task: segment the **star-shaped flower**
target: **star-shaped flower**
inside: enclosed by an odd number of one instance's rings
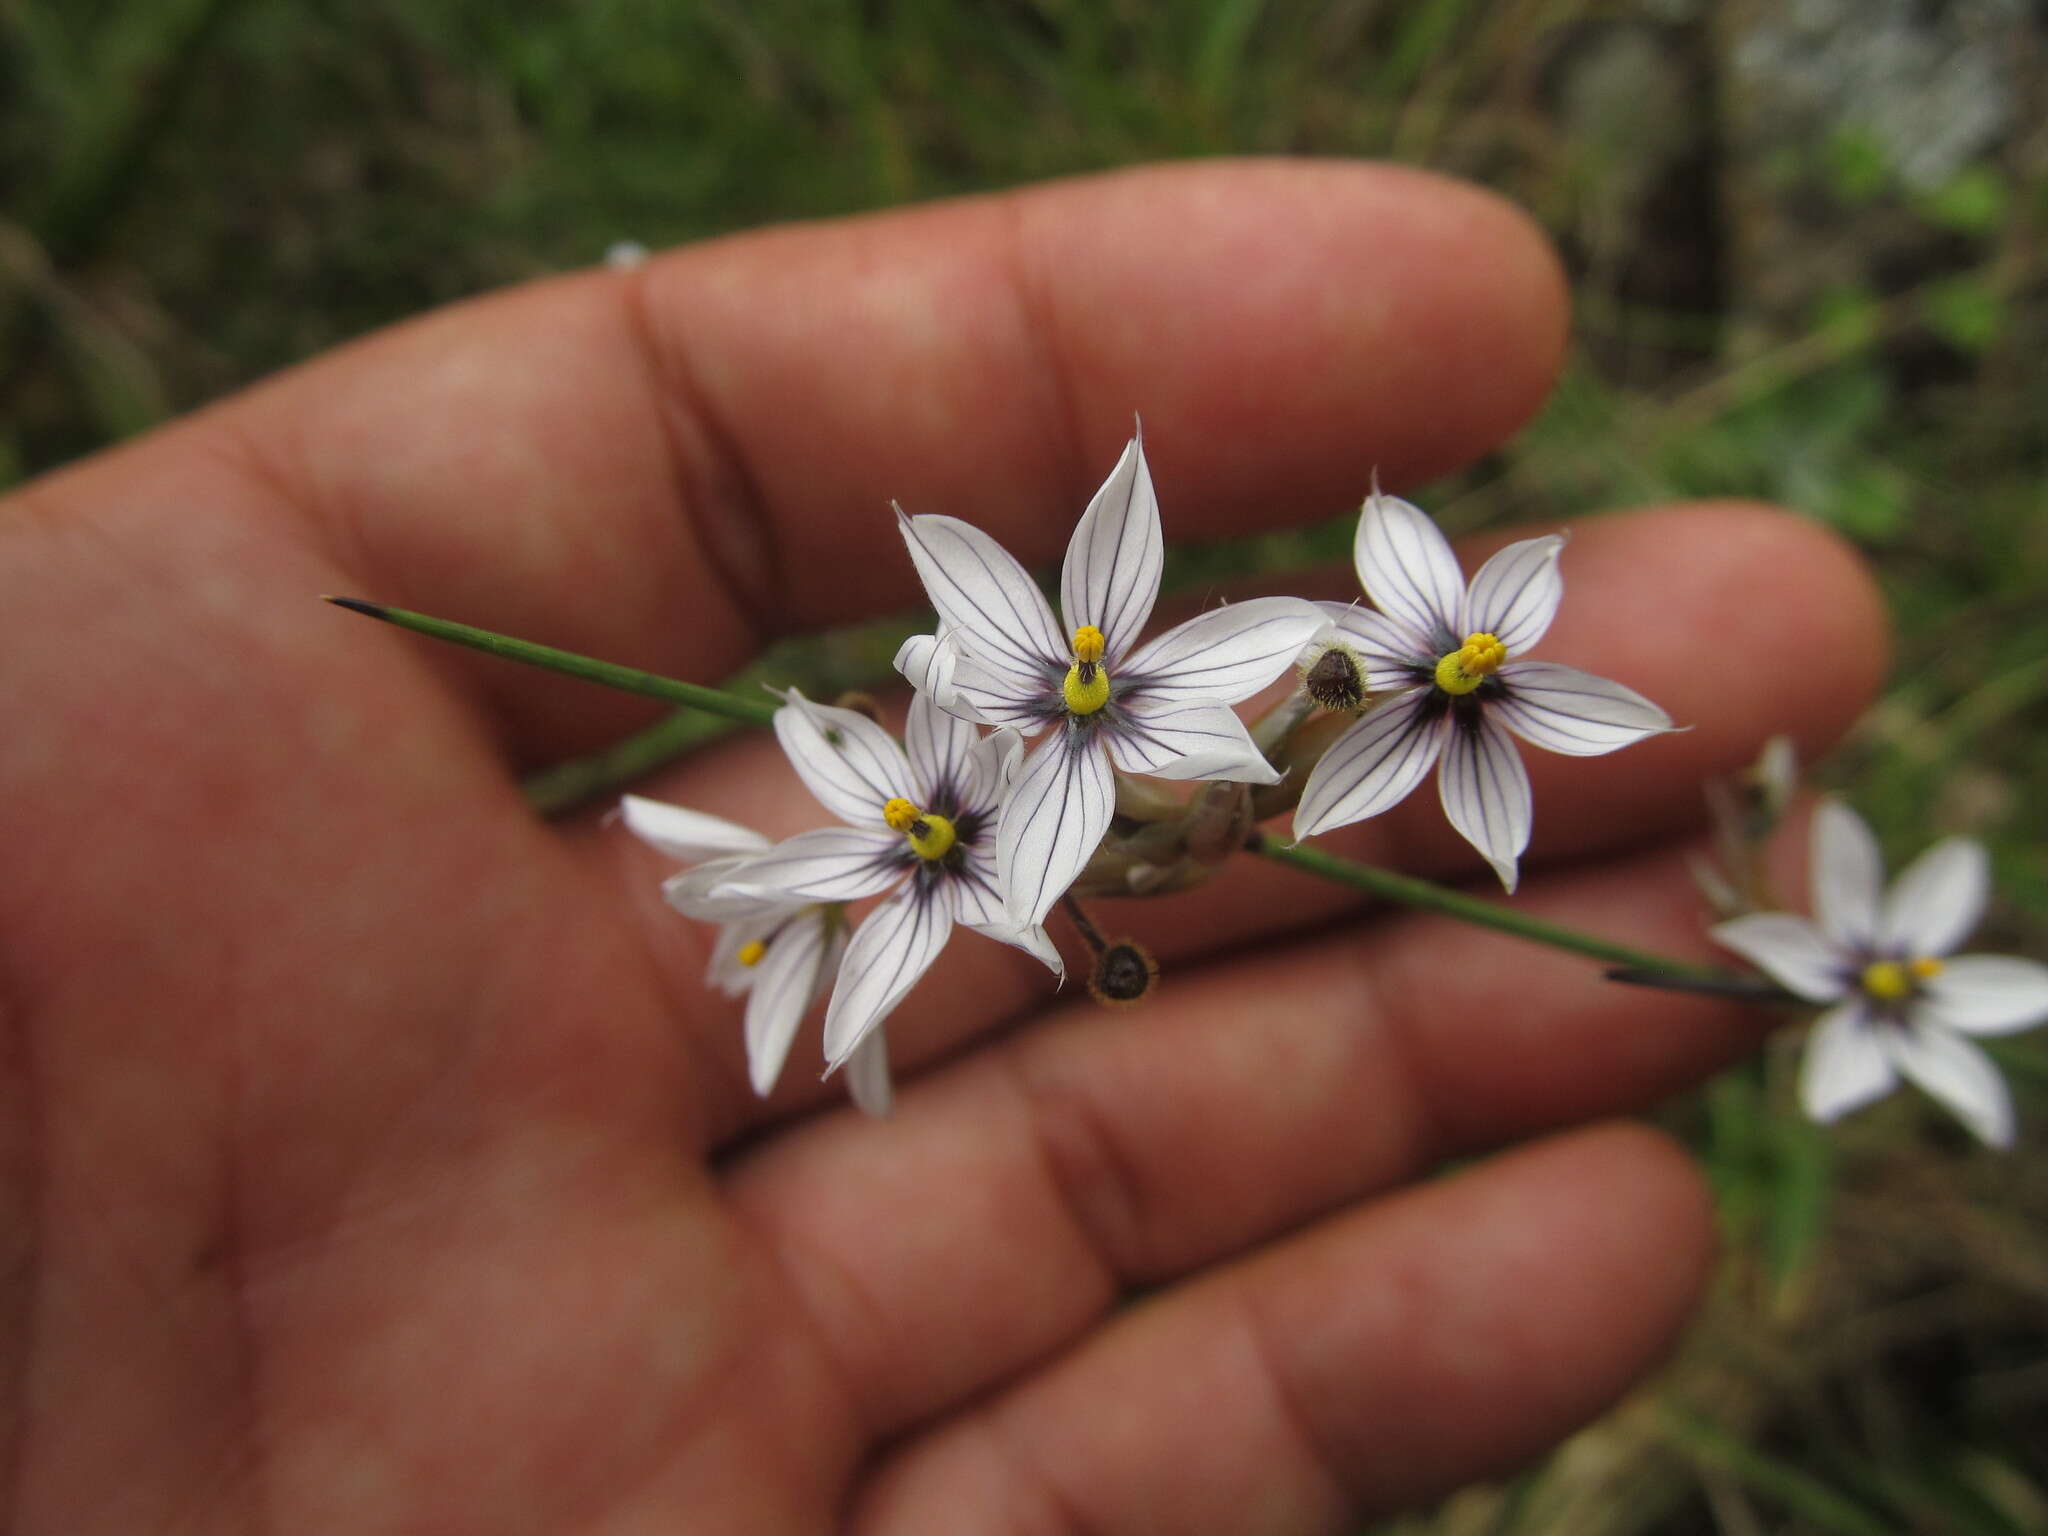
[[[1376,489],[1363,506],[1353,553],[1360,583],[1379,611],[1335,603],[1320,604],[1338,641],[1353,651],[1378,702],[1323,755],[1308,777],[1293,825],[1297,840],[1381,813],[1403,800],[1438,763],[1439,792],[1449,822],[1486,858],[1511,893],[1530,834],[1533,807],[1527,774],[1508,733],[1550,751],[1581,756],[1604,754],[1673,727],[1665,711],[1620,684],[1556,663],[1521,659],[1547,632],[1562,597],[1557,562],[1566,538],[1556,534],[1510,544],[1485,561],[1467,588],[1449,542],[1420,509]]]
[[[998,893],[991,847],[995,820],[1015,779],[1022,742],[1010,731],[981,738],[974,726],[941,710],[923,694],[913,699],[902,747],[878,723],[854,711],[815,704],[792,688],[773,722],[784,751],[814,796],[847,825],[802,832],[744,861],[710,889],[712,898],[836,903],[891,892],[860,924],[846,949],[825,1021],[824,1046],[829,1071],[849,1063],[936,959],[957,923],[1023,948],[1063,975],[1060,956],[1040,925],[1020,929],[1009,922]]]
[[[1785,913],[1755,913],[1714,926],[1712,935],[1808,1002],[1830,1005],[1814,1025],[1802,1067],[1800,1089],[1806,1113],[1827,1123],[1888,1093],[1902,1074],[1946,1105],[1985,1143],[2003,1147],[2013,1140],[2013,1112],[2006,1086],[1986,1054],[1967,1037],[2014,1033],[2048,1019],[2048,966],[2020,958],[1950,954],[1977,924],[1988,895],[1988,861],[1980,843],[1949,837],[1919,856],[1886,892],[1880,853],[1867,825],[1845,805],[1830,801],[1817,808],[1812,827],[1811,875],[1815,922]]]
[[[907,641],[896,663],[912,682],[957,715],[1030,734],[1053,728],[1030,756],[1002,814],[996,837],[996,867],[1012,921],[1024,928],[1038,924],[1091,858],[1108,829],[1115,797],[1113,770],[1183,779],[1222,779],[1270,785],[1278,779],[1230,706],[1260,690],[1287,668],[1324,621],[1313,604],[1295,598],[1263,598],[1211,610],[1143,644],[1136,643],[1158,596],[1164,555],[1157,502],[1139,438],[1134,438],[1080,520],[1064,560],[1059,621],[1025,569],[986,533],[948,516],[897,517],[940,624],[940,633]]]
[[[718,886],[739,877],[749,861],[773,846],[761,833],[715,816],[636,796],[625,796],[619,807],[627,829],[686,868],[663,883],[664,898],[683,915],[720,923],[706,978],[730,997],[746,996],[744,1032],[750,1080],[756,1093],[766,1097],[778,1080],[800,1022],[837,976],[850,930],[840,906],[768,897],[712,894]],[[871,1114],[885,1114],[893,1101],[885,1039],[877,1031],[848,1064],[848,1089],[857,1105]]]

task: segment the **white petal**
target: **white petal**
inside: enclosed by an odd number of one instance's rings
[[[1325,601],[1316,604],[1340,641],[1356,653],[1366,668],[1367,687],[1379,691],[1414,685],[1418,668],[1431,673],[1439,657],[1432,653],[1430,638],[1412,632],[1396,620],[1356,604]]]
[[[665,901],[681,914],[699,920],[725,922],[764,912],[787,912],[794,904],[779,895],[742,894],[723,889],[754,855],[736,855],[706,862],[669,878],[662,886]]]
[[[1993,1147],[2009,1147],[2014,1136],[2014,1117],[2010,1096],[2000,1073],[1981,1049],[1961,1036],[1939,1027],[1910,1026],[1888,1032],[1884,1043],[1897,1069],[1950,1109],[1980,1140]]]
[[[1001,728],[984,735],[969,756],[963,777],[960,803],[962,810],[992,815],[1006,797],[1021,767],[1025,746],[1024,738],[1014,729]]]
[[[1064,704],[1060,700],[1060,683],[1064,676],[1064,667],[1058,677],[1042,676],[1028,687],[1013,674],[984,664],[975,655],[962,652],[954,664],[951,681],[951,698],[946,708],[963,717],[990,726],[1006,726],[1030,735],[1043,728],[1050,718],[1064,714]]]
[[[1786,913],[1757,913],[1739,917],[1710,928],[1713,941],[1738,953],[1797,996],[1816,1003],[1837,1002],[1847,994],[1854,980],[1855,960],[1805,919]]]
[[[620,801],[620,814],[627,829],[639,839],[680,863],[691,864],[728,854],[759,851],[769,846],[769,839],[756,831],[717,817],[678,806],[627,794]]]
[[[1809,883],[1818,928],[1847,951],[1869,950],[1875,944],[1884,882],[1881,854],[1867,823],[1843,802],[1829,798],[1816,807],[1811,825]]]
[[[948,713],[924,693],[912,699],[906,721],[905,742],[915,800],[921,810],[941,806],[944,814],[951,815],[962,803],[962,792],[970,781],[970,760],[981,735],[972,724]]]
[[[2024,1030],[2048,1019],[2048,966],[2024,958],[1984,955],[1965,955],[1948,960],[1941,971],[1925,983],[1925,1008],[1944,1025],[1969,1034],[1996,1035]]]
[[[1043,925],[1020,929],[1009,926],[1005,922],[986,925],[971,925],[975,931],[985,936],[1016,947],[1042,961],[1061,982],[1065,977],[1064,961]]]
[[[1415,789],[1438,758],[1448,726],[1448,716],[1431,717],[1426,710],[1431,690],[1417,688],[1380,702],[1337,740],[1311,770],[1294,819],[1293,832],[1296,841],[1385,812]]]
[[[903,837],[890,830],[849,827],[825,827],[797,834],[734,867],[712,891],[713,899],[724,897],[778,899],[790,904],[851,901],[884,890],[901,878],[914,860]]]
[[[906,795],[912,787],[909,765],[900,746],[878,723],[855,711],[813,703],[792,687],[784,693],[785,705],[774,713],[773,726],[783,750],[805,785],[825,808],[852,826],[881,826],[883,808],[890,799]]]
[[[1413,505],[1375,490],[1364,504],[1354,542],[1354,561],[1365,594],[1385,613],[1436,649],[1452,649],[1463,637],[1454,633],[1465,595],[1465,583],[1453,551],[1432,520]]]
[[[997,831],[996,865],[1012,926],[1036,926],[1087,864],[1108,829],[1115,799],[1110,763],[1091,733],[1063,726],[1031,752],[1003,807]]]
[[[954,518],[931,515],[910,518],[897,509],[899,526],[933,606],[958,646],[1023,681],[1038,677],[1048,665],[1064,671],[1071,650],[1068,640],[1059,633],[1049,605],[1026,570],[988,534]]]
[[[1800,1102],[1808,1118],[1828,1124],[1888,1093],[1896,1084],[1896,1074],[1859,998],[1830,1009],[1814,1024],[1805,1044],[1799,1079]]]
[[[1095,625],[1105,637],[1105,656],[1120,657],[1140,635],[1158,594],[1163,564],[1163,542],[1156,496],[1139,437],[1133,436],[1113,471],[1092,499],[1070,541],[1062,571],[1061,610],[1069,634],[1083,625]]]
[[[1190,703],[1160,706],[1138,705],[1099,726],[1115,766],[1128,773],[1143,773],[1171,779],[1218,779],[1257,784],[1275,784],[1280,778],[1252,740],[1242,721],[1226,704]]]
[[[1557,562],[1567,538],[1561,533],[1509,544],[1490,557],[1474,576],[1467,595],[1462,629],[1469,633],[1490,633],[1500,640],[1512,658],[1536,644],[1550,626],[1561,600],[1562,584]]]
[[[900,646],[892,664],[920,695],[929,695],[945,709],[951,706],[953,668],[957,657],[957,649],[945,634],[909,636]]]
[[[745,1013],[744,1031],[750,1080],[757,1095],[765,1096],[773,1090],[801,1021],[830,982],[845,944],[845,925],[840,923],[827,924],[819,915],[790,921],[771,941],[754,969],[755,977]]]
[[[722,926],[717,935],[705,979],[729,997],[737,997],[750,991],[758,980],[757,968],[742,965],[737,956],[747,944],[756,941],[767,942],[794,916],[791,908],[785,906],[761,909]]]
[[[1673,728],[1667,712],[1624,685],[1557,663],[1534,661],[1508,664],[1496,675],[1505,692],[1484,705],[1489,715],[1525,740],[1546,750],[1577,756],[1601,755]]]
[[[979,929],[1008,925],[1007,907],[997,877],[993,849],[969,848],[943,879],[956,922]]]
[[[887,1116],[893,1109],[894,1096],[888,1061],[885,1029],[878,1027],[852,1052],[845,1065],[847,1086],[851,1100],[862,1112],[877,1117]]]
[[[824,1051],[830,1071],[843,1066],[856,1047],[889,1015],[936,960],[952,930],[952,920],[946,903],[933,899],[913,880],[870,912],[849,941],[825,1020]]]
[[[1988,857],[1982,845],[1971,838],[1951,837],[1931,847],[1902,872],[1892,887],[1880,920],[1880,943],[1921,957],[1949,954],[1968,936],[1981,919],[1990,888]]]
[[[1532,823],[1532,799],[1528,776],[1510,736],[1483,715],[1470,727],[1455,722],[1447,734],[1438,779],[1441,802],[1451,824],[1486,858],[1510,894],[1518,882],[1518,861],[1529,840]]]
[[[1289,669],[1327,621],[1315,604],[1289,597],[1268,597],[1212,609],[1160,635],[1116,666],[1111,674],[1120,698],[1173,702],[1235,703],[1252,695]]]

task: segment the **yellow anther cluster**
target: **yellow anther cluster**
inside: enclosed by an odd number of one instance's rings
[[[1460,648],[1441,657],[1435,671],[1435,684],[1445,692],[1460,696],[1474,691],[1506,661],[1508,652],[1504,644],[1492,633],[1478,632],[1468,636]]]
[[[1919,985],[1943,971],[1943,962],[1930,957],[1919,957],[1909,961],[1881,960],[1867,965],[1860,976],[1860,985],[1866,994],[1881,1001],[1894,1002],[1906,998],[1918,989]]]
[[[1920,957],[1911,961],[1908,968],[1916,980],[1925,981],[1941,973],[1944,968],[1943,961],[1930,957]]]
[[[1107,672],[1100,664],[1105,648],[1104,636],[1097,626],[1083,625],[1076,630],[1073,637],[1074,664],[1069,668],[1063,683],[1063,697],[1070,714],[1087,715],[1101,710],[1110,699],[1110,681]]]
[[[765,955],[767,946],[764,941],[757,939],[748,941],[739,948],[736,957],[741,966],[751,968],[757,966]]]
[[[920,859],[930,861],[942,858],[954,845],[957,835],[952,822],[942,815],[920,809],[910,800],[899,797],[886,802],[883,812],[884,821],[891,829],[903,834]]]

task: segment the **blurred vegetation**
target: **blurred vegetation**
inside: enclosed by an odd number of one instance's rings
[[[1787,502],[1856,539],[1882,574],[1902,635],[1895,679],[1822,778],[1848,788],[1898,860],[1942,832],[1970,832],[1993,846],[2002,898],[1979,944],[2042,955],[2048,907],[2048,732],[2048,144],[2039,82],[2002,132],[1932,181],[1854,121],[1807,147],[1791,138],[1760,153],[1726,74],[1746,7],[1670,0],[1186,0],[696,0],[0,0],[0,486],[135,431],[347,337],[461,294],[595,260],[620,239],[658,246],[768,220],[831,214],[1157,157],[1248,152],[1386,156],[1476,177],[1532,208],[1565,250],[1578,288],[1577,350],[1551,408],[1513,444],[1417,497],[1456,528],[1671,496],[1759,496]],[[2048,1050],[2026,1039],[2000,1050],[2021,1103],[2022,1148],[1998,1159],[1908,1096],[1822,1136],[1788,1112],[1794,1041],[1668,1111],[1705,1159],[1721,1199],[1729,1251],[1714,1303],[1667,1375],[1533,1472],[1388,1529],[1434,1533],[1953,1532],[1999,1536],[2048,1530]],[[1176,554],[1175,578],[1329,558],[1347,539],[1339,525]],[[888,654],[872,637],[809,643],[777,663],[849,683]],[[1814,265],[1757,254],[1756,226],[1805,228]]]

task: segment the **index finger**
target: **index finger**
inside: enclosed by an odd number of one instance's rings
[[[686,677],[715,680],[777,633],[913,602],[917,587],[885,515],[888,500],[974,519],[1030,562],[1052,556],[1138,412],[1155,447],[1170,536],[1199,537],[1312,517],[1355,499],[1375,469],[1393,483],[1441,471],[1491,446],[1533,411],[1550,379],[1563,338],[1563,290],[1549,249],[1526,218],[1485,193],[1413,171],[1357,164],[1257,162],[1139,170],[834,223],[743,235],[675,252],[634,273],[594,272],[532,286],[425,318],[298,371],[190,427],[233,443],[257,494],[303,515],[366,595]],[[635,721],[646,706],[468,657],[435,662],[483,700],[520,757],[574,751]]]

